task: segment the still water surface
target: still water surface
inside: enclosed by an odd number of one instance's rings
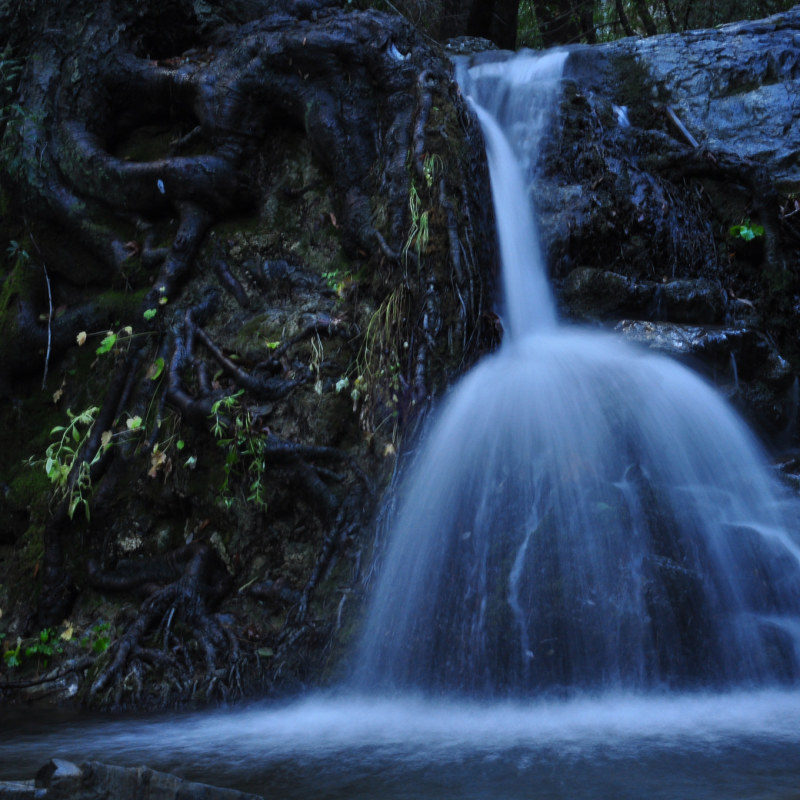
[[[51,757],[132,765],[143,764],[211,783],[249,790],[272,798],[398,800],[409,798],[519,800],[523,798],[590,798],[695,800],[798,800],[800,796],[800,691],[760,691],[712,695],[608,696],[560,701],[469,703],[410,697],[387,699],[338,695],[318,696],[284,705],[254,705],[243,708],[154,718],[39,720],[27,713],[0,717],[0,779],[28,778]]]

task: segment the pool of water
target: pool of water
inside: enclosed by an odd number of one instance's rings
[[[80,762],[92,759],[123,765],[145,764],[196,780],[243,789],[274,798],[348,798],[368,800],[491,798],[495,800],[525,798],[630,798],[787,800],[800,798],[800,691],[760,691],[709,695],[605,696],[559,701],[468,703],[409,696],[382,699],[348,695],[316,696],[281,705],[260,704],[226,710],[145,718],[38,718],[26,712],[0,712],[0,779],[30,778],[52,756]]]

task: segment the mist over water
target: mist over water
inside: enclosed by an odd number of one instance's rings
[[[720,695],[655,695],[614,694],[563,701],[456,702],[412,695],[394,699],[352,695],[316,695],[284,706],[260,704],[234,710],[178,715],[171,719],[66,722],[60,725],[50,717],[37,728],[21,728],[13,717],[5,717],[0,736],[0,778],[30,777],[51,756],[81,762],[90,758],[128,766],[143,764],[190,778],[288,800],[326,799],[375,800],[477,798],[598,799],[730,800],[734,798],[792,798],[800,771],[800,695],[790,691],[750,691]]]

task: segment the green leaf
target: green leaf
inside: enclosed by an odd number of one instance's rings
[[[764,226],[756,224],[751,224],[749,219],[738,225],[732,226],[729,230],[730,235],[735,238],[739,238],[745,241],[751,241],[756,238],[760,237],[764,235]]]
[[[110,637],[98,637],[92,644],[91,648],[94,653],[99,655],[105,652],[108,648],[110,644]]]
[[[95,350],[98,355],[104,354],[110,351],[114,346],[117,340],[117,335],[114,333],[109,333],[101,342],[100,346]]]
[[[185,442],[182,440],[178,440],[176,443],[176,449],[179,451],[183,450],[185,446]]]
[[[148,308],[142,315],[148,322],[158,313],[158,308]]]
[[[163,372],[165,365],[164,359],[161,356],[155,359],[151,368],[151,372],[150,379],[153,381],[157,380]]]
[[[258,656],[267,657],[273,657],[274,653],[273,649],[268,647],[263,647],[256,650]]]

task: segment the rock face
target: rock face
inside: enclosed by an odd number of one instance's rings
[[[25,8],[15,117],[3,126],[0,241],[14,240],[13,252],[0,251],[0,375],[0,425],[7,434],[0,454],[0,610],[9,658],[0,660],[0,695],[68,692],[95,706],[136,708],[221,700],[320,680],[337,639],[345,640],[371,545],[371,518],[393,467],[404,429],[490,341],[491,215],[481,196],[487,178],[478,126],[460,97],[447,55],[399,17],[330,0],[97,4],[75,2]]]
[[[40,769],[33,781],[0,783],[0,800],[30,800],[34,798],[48,800],[104,800],[109,797],[118,800],[139,800],[143,798],[157,798],[161,800],[262,800],[260,796],[183,780],[171,774],[155,771],[145,767],[126,768],[95,762],[88,762],[80,766],[60,759],[53,759]]]
[[[646,69],[653,83],[651,91],[654,101],[669,104],[698,142],[712,151],[732,152],[767,166],[779,190],[787,194],[800,190],[800,108],[795,101],[800,81],[800,9],[796,8],[766,20],[731,24],[715,30],[698,31],[680,36],[664,36],[638,40],[631,48],[624,42],[609,51],[632,52],[637,63]]]
[[[689,348],[754,423],[781,446],[795,444],[794,376],[800,366],[800,212],[800,104],[800,7],[763,21],[729,24],[718,29],[621,41],[569,51],[560,131],[541,154],[539,176],[531,190],[548,242],[548,258],[564,316],[593,324],[618,325],[622,333],[649,346],[665,347],[664,340],[698,343],[696,326],[703,326],[702,345]],[[660,324],[643,336],[642,321]],[[758,369],[744,352],[757,352]],[[666,350],[686,353],[683,345]],[[670,323],[668,336],[660,323]]]
[[[295,3],[252,0],[215,16],[212,3],[91,4],[77,1],[23,8],[40,31],[19,82],[20,110],[3,130],[9,170],[0,171],[3,236],[19,245],[0,265],[0,391],[13,399],[0,408],[0,425],[8,436],[0,455],[0,607],[10,658],[0,661],[2,699],[30,691],[74,696],[101,707],[158,707],[229,699],[251,691],[286,691],[323,680],[353,625],[371,545],[371,516],[391,472],[404,429],[431,398],[497,337],[490,300],[495,264],[485,163],[475,122],[459,95],[447,57],[399,19],[322,0]],[[570,50],[559,133],[544,147],[533,189],[563,316],[613,328],[643,344],[705,361],[707,372],[781,445],[794,442],[795,379],[800,361],[800,107],[800,8],[763,22]],[[54,497],[46,468],[55,430],[90,409],[94,427],[78,427],[79,458],[56,452],[83,476]]]

